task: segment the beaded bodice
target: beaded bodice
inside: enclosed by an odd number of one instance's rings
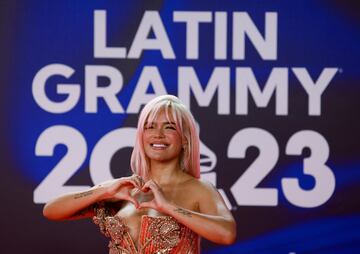
[[[109,254],[158,254],[162,253],[167,254],[199,254],[199,236],[187,227],[179,223],[172,216],[160,216],[154,217],[146,215],[143,215],[141,219],[141,225],[138,243],[137,246],[131,237],[129,230],[123,218],[112,214],[110,210],[103,205],[95,206],[95,215],[93,218],[94,223],[99,225],[101,233],[110,238],[109,247]]]

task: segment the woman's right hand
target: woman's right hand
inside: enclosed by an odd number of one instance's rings
[[[137,175],[131,175],[133,176],[119,178],[113,180],[107,181],[99,185],[100,188],[103,188],[104,191],[103,200],[112,201],[126,200],[132,202],[137,209],[139,207],[139,203],[134,197],[135,194],[140,191],[144,183],[141,177]]]
[[[138,201],[133,196],[143,187],[143,181],[141,177],[133,174],[132,176],[111,180],[95,186],[86,191],[65,194],[50,201],[44,206],[43,213],[46,218],[53,220],[59,220],[90,217],[93,212],[90,206],[95,203],[101,201],[114,201],[127,200],[133,203],[136,207],[140,207]]]

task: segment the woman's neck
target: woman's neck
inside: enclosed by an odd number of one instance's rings
[[[182,175],[182,172],[179,165],[178,161],[174,161],[176,162],[165,163],[155,162],[157,163],[152,162],[151,164],[150,171],[150,178],[160,185],[165,185],[174,183],[179,181]]]

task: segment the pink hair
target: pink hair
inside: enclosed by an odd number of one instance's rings
[[[170,95],[163,95],[155,98],[146,104],[139,117],[135,145],[131,157],[131,168],[134,173],[139,175],[146,179],[148,178],[149,171],[150,169],[149,162],[145,154],[143,142],[142,138],[144,130],[144,126],[147,121],[152,122],[163,109],[170,123],[170,118],[175,122],[176,128],[180,135],[185,146],[181,155],[180,162],[180,167],[189,174],[197,178],[200,178],[200,162],[199,139],[199,135],[196,129],[195,120],[191,113],[181,101],[176,96]]]

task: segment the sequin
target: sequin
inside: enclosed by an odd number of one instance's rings
[[[95,215],[93,218],[94,223],[98,225],[102,233],[106,236],[110,238],[109,247],[109,254],[185,254],[199,254],[199,236],[187,227],[177,222],[173,217],[167,216],[160,216],[154,217],[146,215],[143,215],[141,219],[141,228],[137,248],[131,237],[129,230],[124,220],[118,216],[112,214],[110,210],[107,209],[105,205],[101,204],[95,207]]]

